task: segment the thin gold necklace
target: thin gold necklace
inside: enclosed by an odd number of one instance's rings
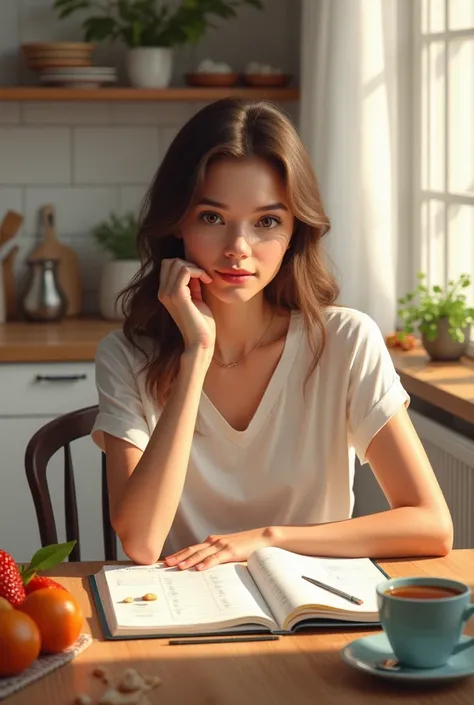
[[[219,360],[213,354],[213,358],[218,365],[223,368],[231,368],[237,366],[247,359],[261,344],[263,340],[268,332],[272,323],[274,316],[274,312],[273,312],[268,326],[263,334],[256,344],[245,356],[238,360],[232,363],[226,364]]]

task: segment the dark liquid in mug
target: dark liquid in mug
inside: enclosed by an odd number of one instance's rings
[[[384,593],[387,595],[399,598],[424,600],[429,599],[437,599],[454,597],[463,593],[455,589],[446,587],[426,585],[410,585],[406,586],[396,587],[388,590]]]

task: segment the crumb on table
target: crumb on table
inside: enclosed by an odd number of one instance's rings
[[[75,705],[92,705],[92,699],[88,694],[82,693],[83,694],[78,694],[75,699]]]
[[[108,689],[104,692],[100,698],[96,701],[98,705],[151,705],[149,700],[144,694],[161,685],[161,680],[158,676],[151,674],[147,674],[141,675],[136,669],[130,668],[124,669],[118,678],[111,678],[108,673],[107,669],[101,666],[96,666],[92,672],[93,676],[101,679],[103,683],[109,685]],[[76,696],[74,701],[75,705],[92,705],[93,701],[91,697],[86,693],[81,693]],[[109,684],[113,681],[113,686]]]

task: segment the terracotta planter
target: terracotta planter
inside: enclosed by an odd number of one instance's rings
[[[127,286],[140,267],[140,262],[137,260],[113,260],[105,263],[102,273],[99,296],[99,306],[102,317],[108,320],[123,320],[123,316],[120,301],[118,307],[116,304],[116,298],[121,291]]]
[[[428,354],[432,360],[445,361],[452,361],[459,360],[462,356],[466,354],[470,338],[470,325],[463,329],[465,335],[465,339],[463,343],[453,341],[449,333],[449,324],[447,318],[441,318],[438,322],[437,338],[432,341],[428,340],[426,334],[422,333],[422,343]]]

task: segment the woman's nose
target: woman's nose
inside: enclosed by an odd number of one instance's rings
[[[251,247],[247,236],[243,227],[236,227],[229,230],[227,241],[226,240],[225,252],[226,256],[231,257],[249,256],[251,253]]]

